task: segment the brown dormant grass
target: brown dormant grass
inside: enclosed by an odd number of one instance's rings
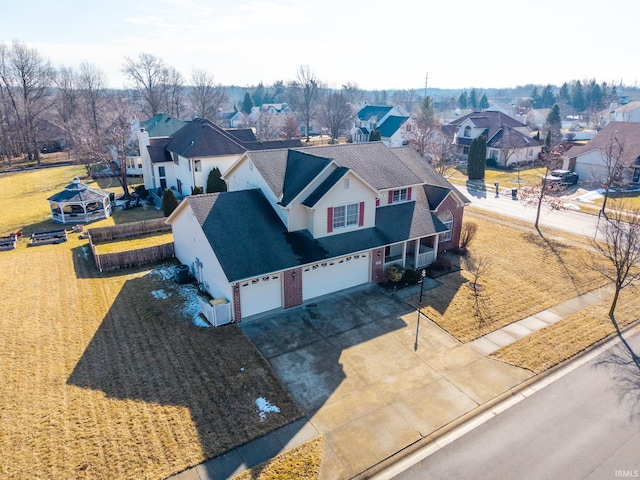
[[[494,352],[491,356],[496,359],[530,370],[537,374],[546,370],[577,354],[596,343],[616,333],[615,327],[607,315],[612,299],[607,299],[569,316],[555,324],[533,333],[513,343]],[[622,291],[616,310],[615,319],[621,329],[639,320],[639,309],[640,288],[630,288]]]
[[[2,311],[0,326],[0,478],[60,479],[75,478],[118,478],[162,479],[299,418],[302,414],[262,356],[258,354],[237,327],[201,328],[192,323],[195,286],[174,284],[170,265],[100,275],[94,267],[87,241],[72,233],[65,244],[28,247],[28,238],[20,239],[17,249],[0,253]],[[5,230],[54,228],[46,218],[47,207],[46,197],[69,182],[67,167],[0,176],[0,220]],[[255,401],[261,396],[281,410],[261,420]],[[22,216],[6,210],[19,205]],[[50,179],[59,178],[58,186]]]
[[[423,312],[430,318],[461,341],[467,342],[515,321],[526,317],[605,284],[604,278],[585,266],[590,262],[598,261],[592,252],[539,234],[531,229],[515,228],[492,221],[483,216],[477,216],[469,212],[465,219],[479,224],[477,235],[469,247],[470,255],[479,255],[489,260],[488,271],[477,280],[484,288],[480,294],[480,308],[476,310],[473,290],[462,286],[472,279],[472,273],[466,269],[465,258],[460,259],[463,270],[438,277],[444,286],[429,290],[425,295]]]
[[[149,247],[166,244],[173,242],[173,236],[171,232],[161,232],[157,233],[138,236],[131,238],[125,238],[99,243],[94,245],[98,254],[112,253],[116,253]]]
[[[234,477],[233,480],[314,480],[319,478],[323,449],[323,437],[317,437],[309,441],[268,461],[242,473]]]

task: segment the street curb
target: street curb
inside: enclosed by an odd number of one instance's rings
[[[436,430],[351,478],[355,480],[374,478],[378,480],[393,478],[398,472],[391,473],[392,468],[422,450],[433,450],[426,454],[425,458],[455,440],[458,437],[441,442],[448,435],[459,429],[463,431],[462,436],[483,422],[476,424],[481,416],[495,410],[494,414],[490,418],[502,412],[550,384],[548,378],[554,375],[558,375],[558,379],[595,357],[596,351],[609,348],[620,342],[618,334],[614,333],[597,342],[571,357],[543,372],[530,378]],[[640,333],[640,319],[620,331],[624,334],[629,332],[633,334]],[[514,397],[520,397],[516,402],[512,401]]]

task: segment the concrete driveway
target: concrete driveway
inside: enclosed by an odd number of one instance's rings
[[[415,307],[419,291],[416,286],[402,292],[404,299],[375,285],[366,285],[321,298],[314,303],[271,314],[262,315],[241,323],[241,328],[267,359],[318,432],[325,436],[325,448],[322,469],[322,479],[339,479],[352,477],[444,426],[530,377],[532,373],[485,357],[459,342],[423,316],[419,319]],[[437,281],[429,285],[438,289]]]

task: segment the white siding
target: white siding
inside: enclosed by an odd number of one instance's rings
[[[574,171],[579,175],[579,179],[583,181],[592,181],[606,177],[606,167],[602,152],[599,150],[594,150],[577,156]]]
[[[351,174],[347,174],[315,205],[314,209],[313,228],[312,233],[315,238],[320,238],[327,235],[345,233],[360,228],[367,228],[375,226],[375,201],[377,194],[355,176]],[[365,201],[364,224],[362,227],[354,227],[342,229],[329,233],[327,230],[328,208],[338,206],[362,202],[360,201]],[[345,188],[345,179],[349,179],[349,188]]]
[[[210,294],[214,297],[223,297],[233,303],[232,289],[210,245],[196,219],[190,207],[187,205],[174,219],[171,225],[173,234],[176,258],[183,264],[190,266],[192,274],[201,276],[197,280],[204,284]],[[202,264],[201,273],[193,266],[197,257]]]

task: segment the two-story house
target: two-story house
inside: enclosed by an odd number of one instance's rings
[[[380,131],[381,140],[387,147],[396,147],[406,145],[406,139],[403,138],[401,126],[409,119],[408,115],[398,107],[371,105],[365,105],[362,109],[358,111],[351,134],[353,143],[360,143],[369,142],[371,133],[374,129]]]
[[[502,112],[489,110],[480,112],[473,112],[456,119],[448,124],[443,126],[442,131],[458,149],[461,158],[467,159],[471,142],[481,135],[485,136],[487,143],[487,149],[486,158],[494,161],[497,166],[507,167],[517,164],[524,164],[534,162],[542,150],[542,143],[533,137],[530,130],[527,126]]]
[[[440,251],[458,245],[464,207],[469,201],[409,147],[389,148],[380,142],[256,151],[247,151],[225,172],[228,192],[187,197],[167,219],[173,231],[176,256],[183,264],[188,265],[199,284],[215,297],[223,297],[231,300],[235,321],[272,309],[293,307],[313,298],[369,282],[376,283],[383,281],[386,267],[394,263],[410,268],[422,268],[432,263]]]
[[[191,193],[196,186],[205,189],[209,173],[216,167],[223,173],[245,152],[249,150],[296,147],[301,145],[300,140],[279,140],[258,142],[252,129],[222,129],[208,120],[196,118],[164,137],[150,138],[143,128],[139,133],[143,171],[151,171],[150,181],[145,175],[145,185],[148,190],[162,190],[169,188],[175,191],[176,196],[180,198]]]

